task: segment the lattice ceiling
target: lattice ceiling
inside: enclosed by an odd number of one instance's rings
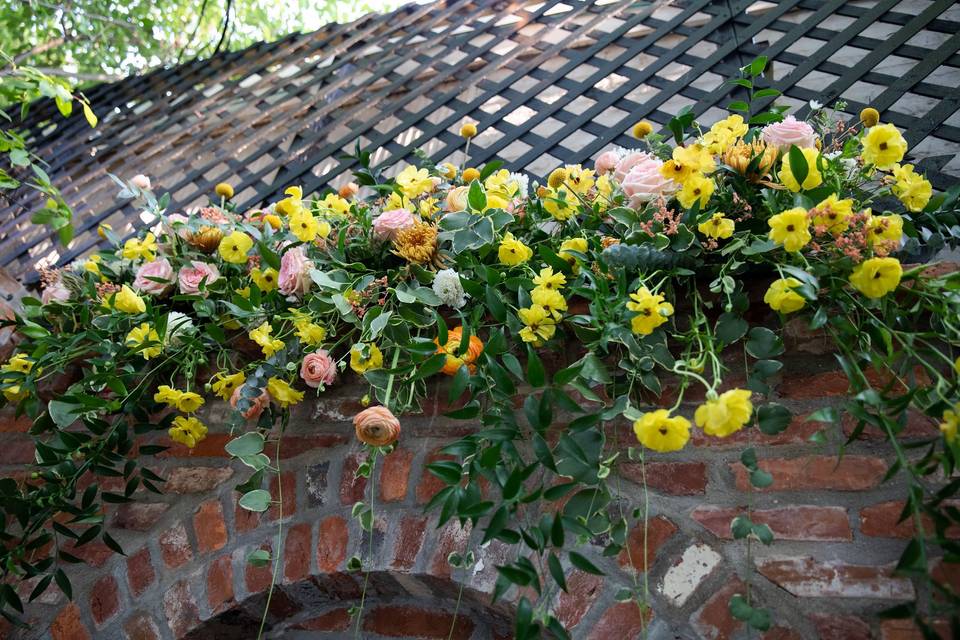
[[[48,103],[34,108],[28,125],[34,149],[50,163],[50,173],[77,214],[78,235],[67,249],[53,243],[44,229],[29,223],[30,210],[40,204],[23,193],[0,205],[0,266],[30,282],[37,261],[65,263],[90,250],[97,243],[96,226],[107,221],[124,236],[144,224],[127,204],[115,202],[116,187],[106,175],[150,174],[156,192],[171,191],[175,208],[204,204],[214,184],[223,180],[235,185],[239,203],[250,206],[272,199],[289,184],[302,184],[306,193],[348,181],[354,142],[377,151],[373,162],[394,165],[420,147],[436,161],[463,159],[459,127],[467,119],[478,121],[481,132],[471,146],[470,165],[501,157],[512,168],[540,177],[560,163],[587,162],[611,144],[630,145],[629,129],[641,118],[663,125],[683,106],[690,105],[705,125],[721,117],[732,91],[722,82],[758,54],[771,57],[773,85],[785,92],[782,100],[806,114],[808,101],[847,100],[849,115],[870,104],[904,131],[914,158],[939,189],[955,182],[960,171],[960,6],[954,0],[785,0],[777,3],[746,0],[497,2],[450,0],[338,25],[97,87],[86,92],[102,122],[92,131],[78,115],[64,122]]]

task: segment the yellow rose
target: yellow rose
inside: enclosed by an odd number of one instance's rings
[[[146,309],[145,301],[126,285],[123,285],[120,291],[113,296],[113,308],[118,311],[131,314],[144,313]]]

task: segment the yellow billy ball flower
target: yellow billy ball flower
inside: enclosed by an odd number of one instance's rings
[[[879,122],[880,115],[876,108],[866,107],[860,113],[860,121],[867,127],[871,127],[876,126]]]
[[[871,245],[876,245],[882,243],[899,243],[903,234],[903,219],[898,215],[895,214],[886,216],[872,216],[868,221],[865,229],[867,240]]]
[[[222,372],[218,372],[214,378],[211,387],[214,393],[220,397],[225,401],[229,401],[234,391],[243,385],[246,379],[242,372],[238,372],[230,375],[226,375]]]
[[[665,301],[663,294],[653,294],[646,287],[642,287],[630,295],[631,301],[626,304],[627,309],[637,313],[631,320],[631,327],[633,332],[642,335],[649,335],[658,327],[667,321],[674,311],[672,304]]]
[[[556,320],[562,319],[562,312],[567,311],[567,303],[561,293],[555,289],[537,287],[532,290],[531,295],[531,300],[534,305],[539,305]]]
[[[915,173],[913,164],[895,166],[892,173],[897,182],[891,188],[893,193],[905,206],[910,212],[918,212],[924,210],[932,195],[932,184],[922,176]]]
[[[807,211],[802,208],[793,208],[773,216],[768,221],[770,228],[769,236],[771,240],[783,245],[788,252],[797,252],[810,241],[812,237],[809,231],[809,221]]]
[[[797,278],[788,277],[776,280],[770,285],[764,296],[764,301],[774,310],[782,313],[787,314],[800,310],[805,306],[805,299],[793,290],[803,285]]]
[[[690,422],[682,416],[670,417],[668,410],[661,409],[642,414],[633,424],[634,432],[638,440],[644,447],[659,452],[669,452],[681,450],[688,442],[690,435]]]
[[[507,232],[500,244],[498,250],[498,256],[501,263],[510,266],[516,266],[524,263],[532,257],[533,251],[519,240],[515,238],[511,232]]]
[[[232,198],[234,194],[234,189],[230,184],[224,183],[218,183],[215,187],[216,194],[226,199]]]
[[[286,408],[291,405],[299,403],[304,397],[304,393],[293,389],[289,383],[281,379],[274,377],[270,377],[267,383],[267,391],[272,399],[279,404],[281,408]]]
[[[735,389],[723,393],[719,397],[709,398],[701,405],[697,409],[694,416],[695,423],[708,435],[719,437],[726,437],[742,429],[749,421],[752,414],[751,392],[749,390]]]
[[[464,182],[469,183],[480,178],[480,171],[473,167],[464,169],[462,176]]]
[[[179,397],[177,401],[177,409],[185,413],[192,413],[198,410],[204,403],[204,399],[198,394],[194,392],[183,392]]]
[[[866,296],[874,299],[879,298],[896,289],[899,284],[902,274],[902,267],[896,258],[887,257],[883,258],[871,258],[856,266],[853,271],[849,280],[855,288]]]
[[[784,154],[779,175],[780,182],[792,192],[797,192],[812,189],[822,184],[823,180],[822,175],[817,165],[817,160],[820,152],[814,148],[805,148],[800,150],[806,162],[807,168],[807,174],[804,179],[802,185],[798,182],[794,174],[794,168],[791,167],[789,154]]]
[[[549,174],[547,181],[548,186],[552,189],[557,189],[564,184],[567,178],[567,173],[566,169],[562,167],[558,167]]]
[[[956,440],[958,432],[958,428],[960,428],[960,404],[956,404],[953,409],[945,410],[941,417],[943,421],[939,425],[939,429],[946,441],[951,444]]]
[[[279,274],[276,269],[268,268],[262,270],[258,268],[253,268],[250,273],[251,278],[253,281],[262,292],[269,292],[277,288]]]
[[[844,232],[849,226],[849,219],[852,215],[853,203],[852,199],[838,199],[837,194],[832,194],[817,205],[811,212],[813,216],[813,223],[815,227],[824,227],[831,234],[838,235]]]
[[[872,165],[881,170],[889,170],[902,160],[907,150],[907,143],[897,128],[891,124],[884,124],[871,127],[861,141],[863,149],[861,156],[865,164]]]
[[[350,352],[350,366],[356,372],[362,374],[369,370],[380,369],[383,364],[383,357],[382,353],[376,345],[371,343],[365,344],[354,344]]]
[[[641,139],[652,133],[654,129],[652,124],[645,120],[637,122],[633,127],[632,132],[635,138]]]
[[[555,335],[556,327],[556,322],[549,312],[540,305],[532,304],[530,308],[518,308],[518,316],[521,322],[525,325],[519,334],[523,341],[538,346]]]
[[[126,336],[125,343],[127,346],[137,350],[144,359],[148,360],[159,355],[162,351],[162,346],[158,332],[148,323],[143,323],[138,326],[133,328]],[[149,342],[153,346],[146,346]]]
[[[252,247],[254,243],[251,237],[240,231],[234,231],[222,239],[219,244],[219,253],[222,259],[226,262],[234,264],[241,264],[247,262],[247,254]]]
[[[735,221],[725,217],[723,213],[714,213],[708,220],[698,225],[698,230],[706,236],[715,239],[724,239],[729,238],[733,235],[735,228]]]
[[[548,266],[541,269],[538,275],[533,278],[534,284],[541,289],[553,289],[560,290],[566,283],[566,279],[564,273],[554,273],[553,268]]]
[[[448,180],[452,180],[456,177],[457,171],[457,167],[451,163],[447,162],[442,164],[439,168],[442,176]]]
[[[699,202],[701,208],[705,207],[714,191],[715,187],[713,180],[699,173],[692,173],[684,182],[681,189],[676,196],[678,200],[684,208],[689,209],[693,207],[695,203]]]
[[[208,430],[206,426],[195,417],[177,416],[168,432],[171,439],[192,449],[201,441],[205,438]]]
[[[176,407],[183,392],[166,385],[160,385],[155,393],[153,397],[154,401],[160,403],[164,403],[172,407]]]
[[[120,291],[115,294],[113,298],[113,308],[118,311],[131,314],[144,313],[146,309],[145,301],[126,285],[123,285]]]
[[[460,130],[460,135],[466,139],[470,139],[476,136],[478,132],[476,124],[467,122],[463,125]]]

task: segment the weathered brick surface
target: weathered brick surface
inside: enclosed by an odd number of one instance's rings
[[[839,507],[819,507],[802,505],[770,509],[758,509],[752,511],[751,518],[754,523],[769,525],[777,539],[790,540],[823,541],[848,541],[853,538],[846,509]],[[716,536],[727,539],[732,539],[731,523],[738,515],[745,514],[747,510],[740,508],[727,508],[704,505],[696,508],[690,516]]]
[[[875,457],[856,455],[846,455],[838,460],[836,456],[815,455],[795,458],[769,458],[760,460],[760,467],[773,475],[773,484],[762,491],[838,490],[843,491],[859,491],[873,488],[880,484],[888,465],[884,460]],[[736,487],[742,491],[748,490],[749,486],[746,469],[738,462],[729,465],[736,475]]]

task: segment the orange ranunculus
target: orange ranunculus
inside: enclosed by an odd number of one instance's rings
[[[391,444],[399,438],[401,429],[399,421],[388,408],[381,406],[373,406],[362,411],[354,417],[354,424],[357,437],[361,442],[373,446],[386,446]]]
[[[448,331],[447,341],[444,346],[440,346],[437,339],[433,340],[438,345],[437,352],[448,354],[441,372],[452,377],[463,365],[467,366],[470,373],[474,373],[476,369],[475,361],[483,351],[483,342],[475,335],[470,336],[467,351],[461,355],[457,355],[460,348],[462,336],[462,327],[457,327]]]

